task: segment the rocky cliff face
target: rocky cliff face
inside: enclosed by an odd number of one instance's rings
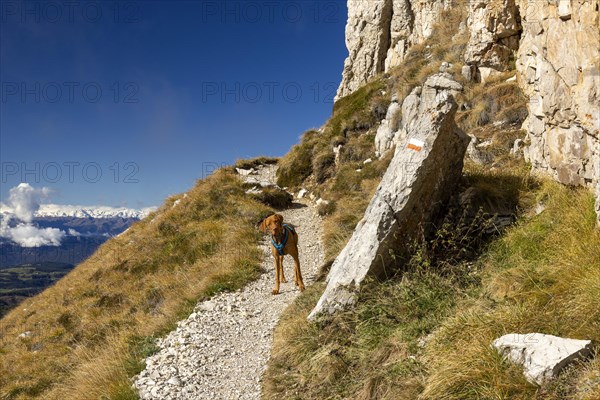
[[[527,130],[530,143],[526,155],[534,169],[546,172],[562,183],[569,185],[597,185],[600,178],[600,65],[599,1],[560,1],[542,6],[541,2],[528,3],[521,0],[520,7],[523,20],[523,34],[519,48],[516,64],[521,88],[529,98],[529,116],[522,127]]]
[[[529,145],[525,149],[525,157],[531,163],[534,170],[547,173],[563,184],[574,186],[589,186],[596,189],[598,201],[597,208],[600,213],[600,66],[599,0],[561,0],[557,1],[495,0],[488,2],[475,2],[470,4],[468,24],[471,36],[465,55],[465,62],[473,67],[480,77],[511,68],[511,62],[515,59],[519,85],[529,100],[529,116],[522,126],[527,132]]]
[[[351,93],[367,82],[369,78],[379,73],[387,71],[391,68],[397,66],[403,61],[408,50],[411,46],[420,43],[432,33],[433,27],[440,17],[443,10],[451,6],[453,0],[348,0],[348,19],[346,27],[346,43],[349,53],[344,65],[344,69],[341,83],[337,93],[336,100]]]
[[[503,71],[511,69],[511,65],[514,60],[515,52],[518,48],[522,29],[519,11],[514,0],[494,0],[492,1],[474,1],[468,3],[468,11],[467,26],[470,33],[470,37],[464,57],[466,65],[470,66],[473,71],[473,78],[484,80],[495,71]]]
[[[346,39],[349,55],[345,63],[342,81],[336,97],[341,98],[355,90],[376,74],[386,71],[402,62],[410,46],[420,43],[432,33],[433,26],[446,7],[468,7],[467,28],[471,34],[465,53],[465,77],[484,80],[497,72],[516,68],[520,87],[529,99],[529,116],[523,125],[528,137],[525,155],[535,171],[547,173],[563,184],[590,187],[596,190],[600,225],[600,65],[599,0],[497,0],[460,2],[425,0],[348,0],[349,15],[346,31]]]

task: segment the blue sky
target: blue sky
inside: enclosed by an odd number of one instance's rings
[[[0,121],[1,199],[5,200],[9,189],[23,181],[35,187],[49,187],[55,192],[50,199],[52,203],[141,207],[158,205],[169,195],[185,191],[217,166],[257,155],[284,155],[305,130],[322,125],[329,116],[347,52],[343,39],[347,12],[345,0],[247,1],[94,1],[64,2],[0,0]]]

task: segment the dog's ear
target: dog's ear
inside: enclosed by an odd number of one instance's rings
[[[267,227],[266,223],[267,219],[266,217],[260,224],[259,226],[259,230],[264,233],[267,233]]]
[[[282,224],[283,223],[283,219],[284,219],[282,215],[278,214],[275,214],[274,217],[276,221],[278,224]]]

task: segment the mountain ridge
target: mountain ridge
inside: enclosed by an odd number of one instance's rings
[[[142,219],[146,217],[152,212],[156,211],[157,207],[148,207],[137,209],[122,207],[100,206],[63,205],[58,204],[41,204],[39,209],[33,215],[38,218],[43,217],[63,217],[86,218],[131,218]],[[3,203],[0,208],[0,215],[7,216],[14,215],[14,210]]]

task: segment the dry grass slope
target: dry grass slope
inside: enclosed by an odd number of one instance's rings
[[[600,248],[600,234],[595,228],[595,218],[592,195],[586,190],[572,190],[546,181],[536,194],[545,204],[546,210],[538,216],[523,219],[492,247],[482,260],[483,281],[481,296],[459,305],[456,315],[444,322],[427,348],[426,357],[430,375],[422,398],[467,399],[465,398],[556,399],[566,398],[585,399],[600,398],[598,362],[578,366],[581,373],[564,376],[550,388],[539,389],[527,383],[519,369],[504,362],[489,346],[492,340],[504,334],[514,332],[524,333],[539,332],[572,338],[600,341],[600,305],[596,299],[600,290],[600,253],[594,250]],[[595,389],[590,388],[595,381]],[[565,391],[570,393],[563,397]]]
[[[184,195],[169,198],[160,209],[119,236],[106,242],[97,252],[54,286],[37,296],[24,302],[0,321],[0,399],[134,399],[138,396],[130,388],[129,378],[144,368],[141,359],[153,351],[152,339],[171,330],[175,322],[188,315],[198,300],[224,290],[236,289],[258,275],[261,256],[256,246],[259,238],[254,225],[270,211],[268,207],[248,197],[240,178],[225,170],[219,170]]]
[[[468,181],[496,200],[513,203],[520,211],[520,220],[502,236],[493,236],[481,243],[476,228],[487,220],[477,218],[467,230],[453,223],[440,227],[436,237],[415,249],[414,255],[403,271],[386,281],[369,283],[362,291],[356,308],[337,315],[333,319],[316,324],[306,323],[306,317],[318,299],[323,287],[313,287],[288,310],[276,331],[274,352],[264,383],[266,398],[305,399],[338,398],[369,399],[532,399],[547,400],[600,398],[600,363],[596,360],[575,365],[547,387],[539,388],[526,382],[519,367],[507,363],[489,346],[493,339],[509,332],[540,332],[574,338],[600,340],[600,304],[595,300],[600,290],[600,254],[592,249],[600,248],[600,234],[595,228],[593,197],[586,189],[574,190],[530,177],[526,168],[490,172],[471,165],[467,170]],[[546,210],[538,216],[533,211],[540,200],[544,202]],[[475,228],[473,239],[470,243],[462,234]],[[467,248],[473,244],[471,253],[455,252],[456,248]]]

